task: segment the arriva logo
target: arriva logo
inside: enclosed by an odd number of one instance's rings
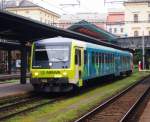
[[[46,71],[47,74],[60,74],[60,71]]]

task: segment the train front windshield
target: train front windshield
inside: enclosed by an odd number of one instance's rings
[[[53,45],[40,45],[36,46],[35,44],[34,48],[32,68],[50,68],[54,69],[63,68],[68,68],[70,64],[70,58],[69,60],[70,54],[70,50],[69,46]]]

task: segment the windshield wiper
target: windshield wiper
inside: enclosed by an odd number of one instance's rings
[[[60,58],[56,57],[53,59],[56,59],[62,62],[66,62],[64,60],[64,58]]]

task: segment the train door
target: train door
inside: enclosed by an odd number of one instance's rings
[[[84,64],[83,59],[83,50],[84,52],[83,48],[76,47],[75,50],[75,78],[78,82],[79,86],[82,86],[83,84],[82,78],[83,72],[83,62]]]

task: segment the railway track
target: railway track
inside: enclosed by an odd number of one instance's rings
[[[20,78],[20,74],[7,74],[3,75],[0,75],[0,81],[10,80],[15,79],[19,79]],[[27,78],[29,78],[30,74],[28,72],[27,74]],[[0,82],[0,83],[4,83],[2,82]]]
[[[150,77],[148,77],[143,80],[140,81],[135,84],[134,84],[126,89],[120,93],[119,93],[113,97],[103,103],[78,119],[74,121],[77,122],[113,122],[118,122],[116,121],[124,122],[128,121],[128,118],[132,112],[145,97],[148,92],[149,92],[150,88]]]
[[[46,99],[41,97],[36,96],[32,97],[29,97],[15,101],[16,102],[4,104],[0,105],[0,121],[2,121],[10,118],[16,115],[26,112],[33,110],[37,108],[45,105],[48,104],[52,103],[56,101],[56,99]]]

